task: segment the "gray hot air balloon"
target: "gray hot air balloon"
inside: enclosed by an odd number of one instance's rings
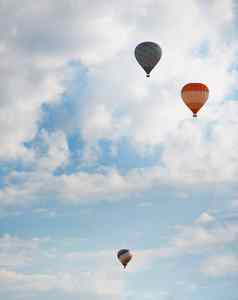
[[[137,47],[135,49],[135,55],[136,59],[141,66],[145,71],[147,75],[147,77],[150,77],[150,73],[159,61],[162,55],[162,51],[159,45],[153,42],[144,42],[137,45]]]

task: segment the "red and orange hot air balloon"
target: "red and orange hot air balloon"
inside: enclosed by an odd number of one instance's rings
[[[207,100],[209,95],[209,91],[208,87],[204,84],[200,83],[188,83],[183,87],[181,92],[181,96],[184,102],[189,108],[193,113],[193,117],[197,117],[197,112],[200,110]]]

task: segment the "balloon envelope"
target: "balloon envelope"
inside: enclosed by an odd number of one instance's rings
[[[209,91],[208,87],[204,84],[200,83],[191,83],[187,84],[183,87],[181,92],[181,96],[184,102],[189,108],[193,113],[193,116],[196,117],[198,112],[205,103],[207,100],[209,95]]]
[[[159,45],[153,42],[144,42],[137,45],[137,47],[135,49],[135,55],[136,59],[141,66],[145,71],[147,75],[147,77],[149,77],[152,70],[156,65],[159,61],[162,55],[162,51]]]
[[[117,257],[121,263],[124,267],[125,269],[127,265],[128,264],[132,257],[132,255],[128,249],[122,249],[118,251],[117,256]]]

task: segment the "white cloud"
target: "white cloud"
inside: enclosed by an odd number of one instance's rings
[[[46,154],[41,155],[41,153],[40,153],[38,158],[36,154],[36,157],[37,171],[42,171],[47,172],[54,171],[57,167],[62,167],[68,163],[69,157],[69,152],[68,145],[65,134],[61,131],[57,131],[51,134],[49,134],[45,131],[43,131],[41,135],[41,139],[42,139],[41,143],[46,145],[48,149]]]
[[[210,223],[214,221],[215,219],[212,215],[206,212],[204,212],[197,218],[199,219],[195,220],[195,223],[202,224]]]
[[[62,80],[64,75],[57,69],[51,71],[35,65],[35,62],[27,55],[20,53],[20,49],[16,46],[11,45],[11,37],[9,37],[9,41],[5,41],[6,45],[6,50],[2,55],[2,59],[0,64],[1,76],[1,106],[0,117],[1,139],[1,145],[0,156],[1,160],[16,159],[20,158],[24,159],[31,158],[31,152],[24,147],[23,142],[33,139],[37,131],[38,122],[41,117],[41,104],[45,102],[51,102],[63,92]],[[8,20],[13,22],[11,26],[16,26],[14,20]]]
[[[34,238],[29,240],[25,240],[7,234],[0,237],[0,267],[11,268],[15,268],[20,267],[32,264],[33,258],[37,256],[44,243],[48,241],[48,239],[44,239]]]
[[[62,1],[42,1],[37,5],[23,0],[20,5],[15,1],[1,2],[1,20],[2,36],[0,44],[1,57],[0,68],[2,76],[0,82],[1,87],[0,138],[1,143],[0,158],[5,160],[21,158],[31,162],[39,160],[30,172],[11,173],[7,179],[9,184],[0,191],[1,203],[12,204],[29,201],[55,194],[61,199],[81,202],[87,199],[109,199],[144,189],[165,181],[189,183],[200,182],[236,182],[238,170],[238,157],[234,149],[238,148],[237,127],[238,106],[236,101],[223,101],[230,91],[236,88],[237,72],[231,69],[236,60],[237,44],[231,38],[227,38],[227,31],[233,28],[234,22],[233,1],[227,1],[221,4],[219,0],[215,0],[210,3],[186,0],[183,6],[163,0],[137,0],[133,5],[137,7],[137,12],[125,1],[115,1],[90,4],[86,1]],[[98,151],[90,151],[90,146],[97,150],[97,144],[100,139],[107,138],[113,141],[114,154],[118,140],[126,137],[138,152],[145,158],[158,146],[163,145],[161,159],[163,167],[131,170],[125,177],[113,168],[105,172],[100,170],[91,174],[80,172],[70,175],[52,176],[52,172],[59,166],[66,164],[70,156],[65,133],[43,134],[43,140],[49,147],[45,157],[38,157],[35,149],[29,150],[24,147],[24,142],[35,137],[42,114],[41,109],[43,103],[55,103],[67,89],[67,82],[73,78],[72,70],[68,64],[73,61],[79,61],[88,71],[90,90],[88,97],[79,100],[78,121],[74,125],[75,129],[80,128],[87,150],[84,159],[95,162],[98,158]],[[188,81],[202,81],[208,84],[210,91],[210,98],[197,121],[190,120],[191,113],[187,110],[180,98],[180,87]],[[163,51],[162,60],[154,71],[150,80],[146,80],[143,71],[137,64],[133,55],[135,44],[146,39],[156,40],[161,44]]]
[[[236,132],[237,128],[236,116],[238,107],[236,102],[224,102],[224,98],[235,87],[237,76],[236,72],[231,72],[230,68],[235,61],[237,47],[236,43],[228,43],[224,34],[225,26],[232,26],[233,7],[230,1],[223,6],[219,5],[225,12],[226,17],[219,19],[220,10],[215,3],[206,5],[206,14],[197,2],[189,1],[186,6],[190,13],[176,5],[171,6],[168,2],[162,1],[158,3],[148,1],[144,14],[150,14],[150,19],[153,26],[144,20],[143,26],[138,25],[138,40],[150,37],[159,36],[164,51],[162,59],[149,81],[145,81],[143,71],[136,67],[132,51],[135,45],[134,41],[117,57],[110,61],[100,69],[99,65],[92,77],[92,83],[97,92],[88,99],[87,106],[82,111],[82,117],[80,121],[84,139],[91,143],[103,137],[116,141],[122,136],[128,136],[137,151],[148,156],[147,150],[162,144],[163,148],[162,159],[169,178],[179,181],[192,182],[196,181],[210,182],[215,180],[222,181],[233,181],[237,174],[237,154],[233,151],[237,144]],[[188,81],[202,81],[208,84],[210,91],[210,98],[196,123],[192,120],[187,120],[191,115],[180,99],[180,87]],[[207,42],[208,52],[205,56],[194,53],[194,49],[198,49],[202,44]],[[168,25],[173,23],[174,15],[182,17],[176,27]],[[103,106],[103,123],[98,119]],[[229,132],[229,138],[224,138],[225,131]],[[117,110],[125,112],[123,115],[117,114]],[[158,15],[156,19],[153,11]],[[127,71],[125,75],[125,65]],[[117,75],[123,74],[123,77]]]
[[[175,258],[189,255],[198,257],[202,254],[209,255],[216,251],[216,253],[227,248],[230,245],[234,245],[238,240],[238,228],[237,224],[229,224],[224,227],[218,226],[215,222],[211,228],[203,227],[207,223],[198,223],[194,222],[190,225],[184,226],[178,226],[177,231],[174,237],[170,239],[167,245],[163,246],[159,248],[142,250],[138,250],[134,251],[135,254],[134,263],[131,264],[131,271],[133,272],[137,271],[141,269],[150,268],[153,264],[155,260],[165,259],[173,257]],[[207,263],[203,261],[201,270],[205,270],[204,267]]]
[[[58,99],[66,89],[67,83],[71,78],[69,63],[73,61],[79,61],[93,72],[98,65],[103,65],[114,58],[121,50],[126,48],[135,28],[135,20],[130,18],[134,10],[128,10],[127,1],[121,1],[119,6],[115,1],[109,4],[105,1],[99,4],[94,1],[93,6],[86,1],[62,1],[42,1],[37,6],[29,1],[22,1],[21,5],[16,1],[1,1],[1,29],[2,27],[0,46],[2,60],[0,66],[2,76],[1,77],[1,141],[2,146],[0,155],[2,159],[18,158],[18,155],[25,156],[27,152],[22,143],[33,138],[37,130],[37,123],[41,117],[41,104],[50,103]],[[147,5],[147,1],[138,0],[137,4],[142,8]],[[102,121],[99,126],[111,125]],[[104,113],[109,116],[109,111]]]
[[[22,238],[6,235],[0,238],[0,291],[4,290],[13,295],[20,293],[21,296],[43,295],[45,293],[60,291],[68,295],[87,296],[93,295],[99,297],[111,297],[116,298],[120,297],[124,291],[124,282],[122,270],[119,266],[116,258],[111,251],[107,250],[99,252],[65,252],[58,249],[52,248],[53,241],[48,238],[20,239]]]
[[[55,176],[51,173],[65,160],[60,156],[60,160],[57,160],[57,156],[50,162],[47,168],[44,166],[45,158],[38,160],[36,170],[28,172],[13,172],[8,175],[6,179],[7,184],[0,192],[0,201],[3,206],[7,206],[19,204],[26,204],[34,201],[38,201],[43,198],[47,198],[51,195],[55,199],[75,203],[82,203],[90,201],[117,201],[122,199],[131,193],[138,194],[142,191],[152,186],[159,180],[160,174],[157,174],[157,169],[145,171],[139,169],[133,170],[124,176],[119,173],[117,169],[105,168],[100,168],[92,174],[86,172],[80,171],[70,175],[63,174],[59,176]],[[49,166],[54,167],[49,172]],[[50,159],[46,154],[46,160]],[[63,156],[63,158],[67,158],[67,155]]]
[[[238,258],[236,255],[232,254],[227,254],[225,255],[220,255],[209,257],[201,266],[201,271],[207,275],[213,277],[221,277],[234,273],[238,273]]]
[[[211,228],[207,228],[199,225],[187,226],[182,226],[178,228],[178,234],[176,238],[172,241],[171,246],[175,248],[175,252],[186,254],[187,253],[199,253],[204,252],[208,250],[223,248],[227,244],[232,243],[237,241],[238,237],[238,228],[237,224],[231,224],[224,227],[218,226],[214,226]]]
[[[122,281],[114,278],[110,278],[103,272],[98,273],[94,276],[88,272],[68,273],[67,272],[55,274],[26,274],[13,271],[9,271],[2,269],[0,272],[0,285],[6,289],[11,291],[32,292],[46,292],[59,290],[63,291],[68,294],[74,294],[78,295],[89,294],[95,294],[99,296],[114,296],[120,294],[122,289]]]

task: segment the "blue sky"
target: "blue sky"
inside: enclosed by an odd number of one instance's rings
[[[237,300],[238,258],[238,176],[237,67],[237,2],[229,0],[220,1],[184,0],[182,5],[174,1],[135,0],[132,5],[125,1],[91,1],[47,0],[36,3],[0,0],[0,52],[2,58],[0,64],[0,141],[0,297],[9,300],[27,299],[66,300],[135,299],[148,300],[199,299]],[[146,39],[159,43],[163,52],[161,60],[148,81],[134,57],[134,47]],[[195,120],[180,98],[181,87],[188,82],[203,82],[209,87],[210,93],[208,101]],[[116,253],[120,248],[129,248],[134,257],[125,271],[117,260]]]

